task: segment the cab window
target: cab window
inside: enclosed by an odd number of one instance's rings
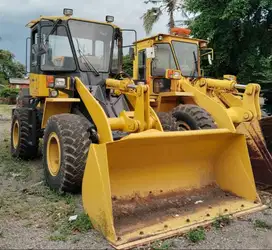
[[[141,50],[143,51],[139,51],[138,56],[138,79],[141,80],[145,80],[146,64],[146,57],[145,50]]]
[[[166,69],[177,69],[174,59],[173,54],[171,48],[169,44],[156,44],[154,45],[155,49],[155,57],[152,61],[152,75],[156,74],[154,73],[157,72],[165,72]]]
[[[53,28],[49,26],[47,27],[43,27],[41,31],[41,44],[46,45],[46,53],[41,56],[41,70],[46,71],[72,71],[76,70],[76,65],[73,56],[72,51],[67,34],[66,28],[63,26],[59,26],[54,33],[49,36],[48,41],[45,41],[47,36]]]

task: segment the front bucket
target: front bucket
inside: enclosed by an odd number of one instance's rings
[[[84,208],[91,220],[94,227],[101,232],[111,243],[117,249],[127,248],[176,235],[191,229],[211,222],[220,215],[239,215],[256,211],[264,208],[261,203],[256,190],[244,135],[234,134],[225,129],[178,132],[160,132],[151,130],[136,134],[132,134],[120,140],[111,143],[96,145],[91,145],[84,174],[82,195]]]
[[[272,187],[272,158],[271,154],[268,149],[262,132],[264,131],[265,137],[267,138],[271,137],[272,132],[271,131],[272,127],[270,125],[270,132],[269,129],[269,124],[272,124],[272,120],[269,116],[270,119],[265,118],[263,121],[263,118],[260,122],[256,119],[250,122],[245,122],[240,124],[237,128],[237,132],[242,133],[246,136],[247,143],[254,175],[256,183],[264,187]]]
[[[268,116],[270,117],[265,117],[260,120],[260,124],[261,128],[266,144],[267,148],[270,153],[272,152],[272,116]]]

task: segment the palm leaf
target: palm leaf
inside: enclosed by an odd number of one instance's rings
[[[177,2],[177,0],[169,0],[167,1],[166,2],[166,8],[169,16],[169,20],[168,25],[169,30],[175,26],[174,16],[174,12],[176,8]]]
[[[143,25],[147,35],[149,35],[152,30],[154,24],[158,21],[162,14],[162,12],[160,8],[150,8],[152,9],[148,9],[146,13],[141,17],[143,20]]]

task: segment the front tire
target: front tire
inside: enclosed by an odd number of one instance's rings
[[[44,133],[43,162],[46,182],[50,188],[59,191],[75,193],[80,191],[86,162],[89,149],[91,143],[89,130],[90,128],[90,123],[86,118],[78,115],[70,114],[61,114],[59,115],[55,115],[49,118]]]
[[[176,120],[177,126],[177,130],[190,130],[209,129],[216,129],[217,127],[214,120],[210,114],[204,109],[196,105],[190,104],[182,104],[173,109],[172,114],[173,116]]]
[[[36,139],[36,145],[32,145],[30,138],[32,137],[30,126],[28,122],[28,110],[24,109],[15,109],[12,119],[11,130],[11,153],[12,157],[19,158],[26,160],[35,158],[38,154],[39,143],[39,139],[38,137],[34,138]]]

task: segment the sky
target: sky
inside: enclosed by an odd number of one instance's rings
[[[144,0],[0,0],[0,37],[3,37],[0,41],[0,49],[7,49],[14,53],[17,60],[25,64],[26,39],[30,34],[30,29],[24,26],[30,21],[37,18],[41,15],[62,15],[63,11],[63,8],[72,8],[74,11],[74,16],[100,21],[104,21],[106,15],[113,15],[115,19],[114,23],[121,28],[134,29],[138,32],[138,39],[143,38],[147,36],[142,25],[144,21],[140,18],[146,10],[152,6],[152,5],[144,3]],[[167,28],[168,18],[166,14],[154,25],[151,35],[158,33],[167,32]]]

